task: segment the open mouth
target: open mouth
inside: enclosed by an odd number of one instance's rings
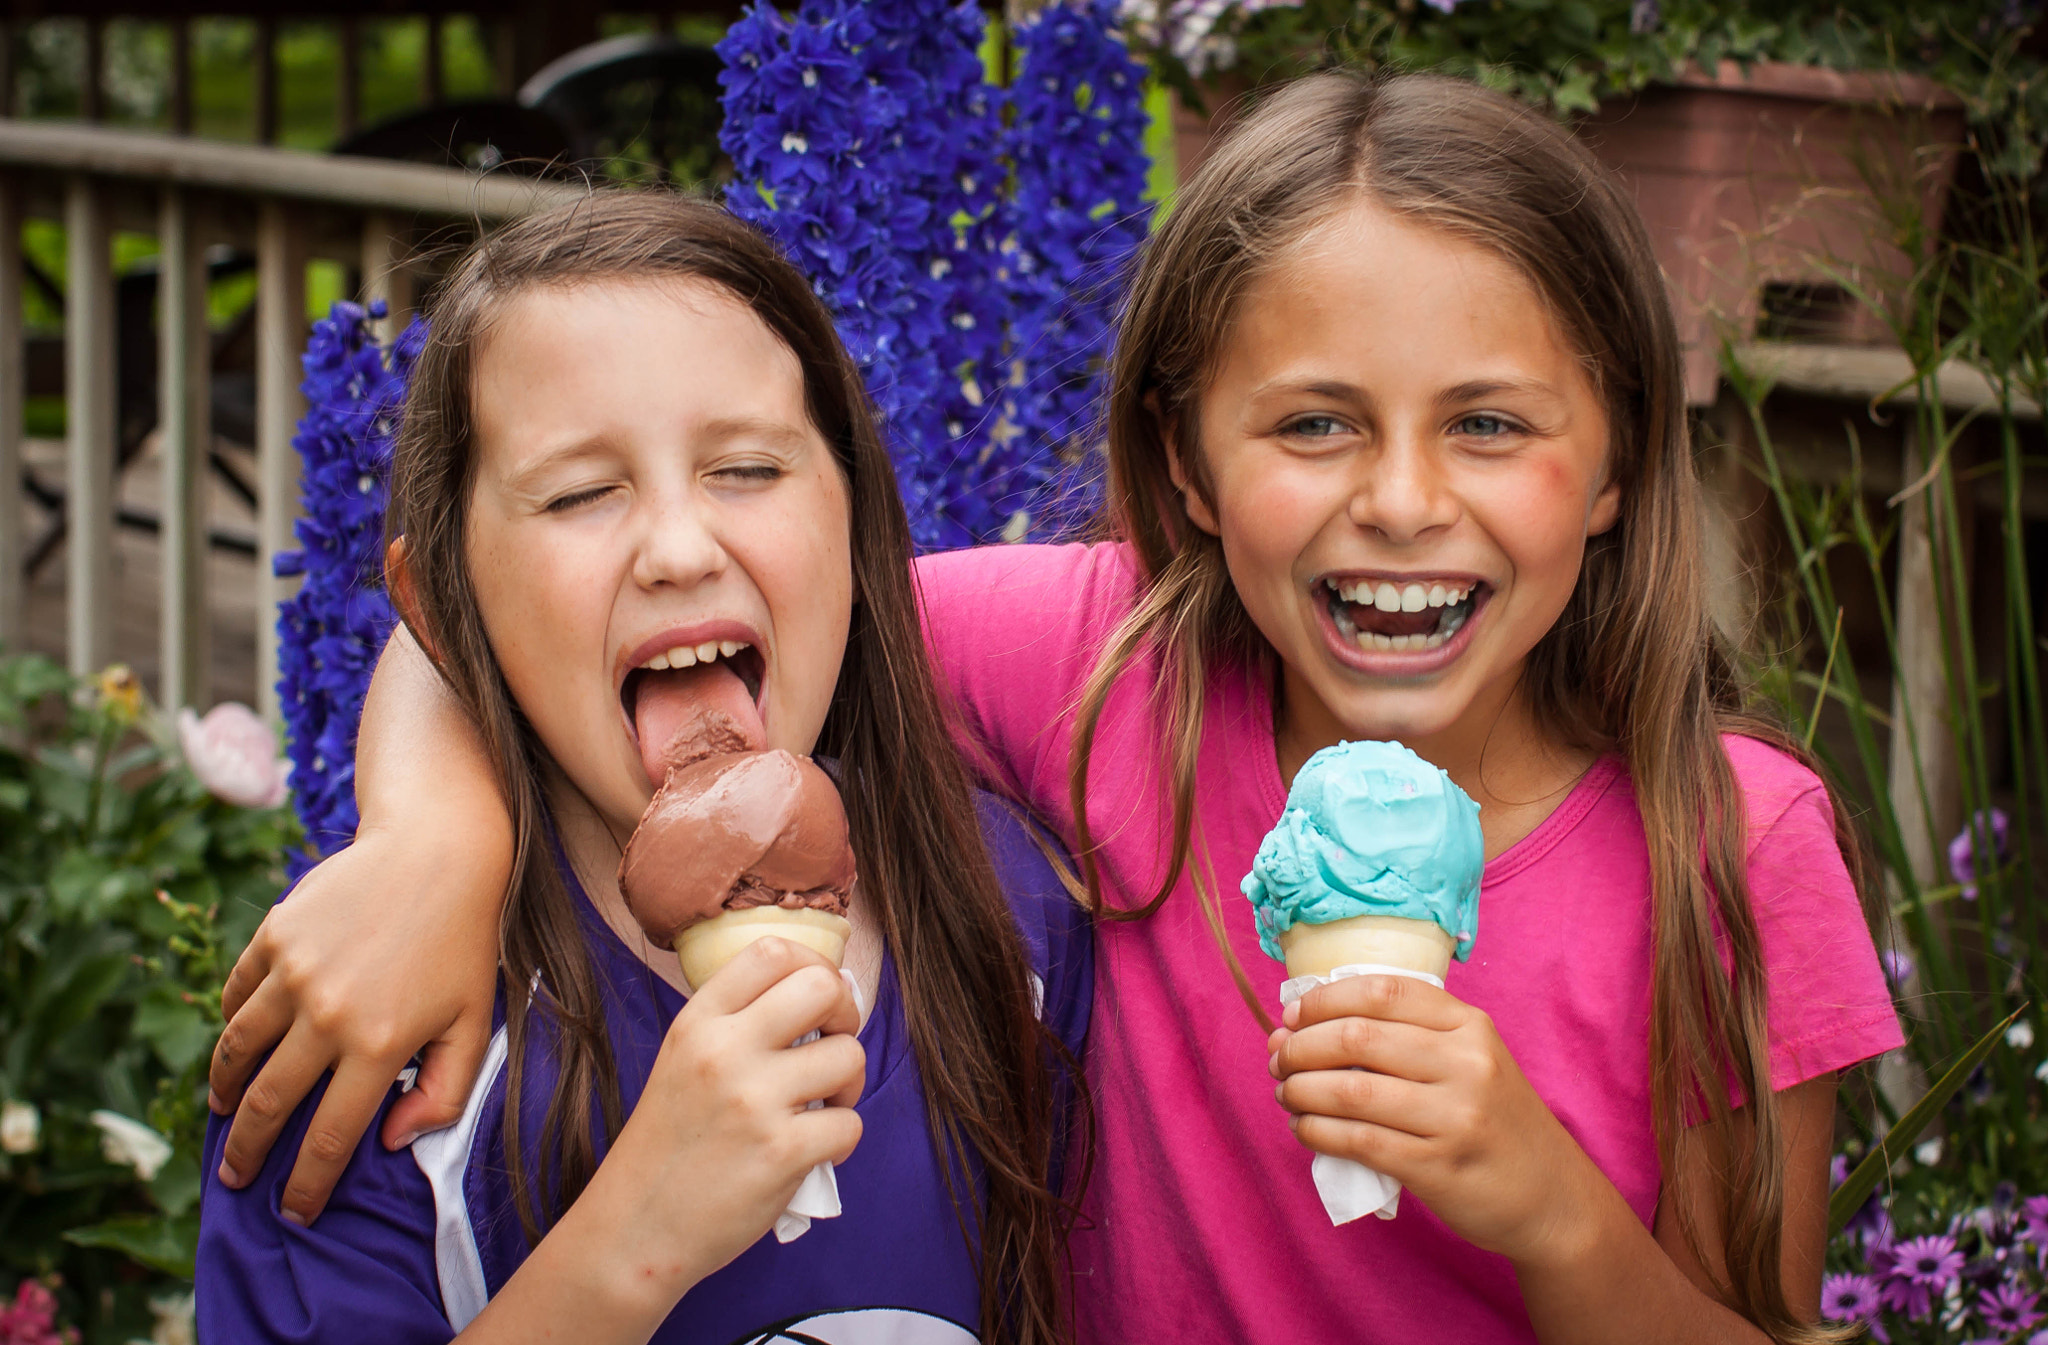
[[[1338,634],[1364,652],[1419,652],[1439,649],[1454,638],[1486,599],[1490,586],[1472,581],[1396,583],[1390,580],[1334,578],[1318,582]]]
[[[651,783],[658,786],[665,777],[672,748],[709,714],[722,713],[748,739],[757,743],[763,739],[761,696],[766,667],[764,657],[752,643],[729,639],[678,646],[652,655],[626,673],[619,690],[620,701]]]

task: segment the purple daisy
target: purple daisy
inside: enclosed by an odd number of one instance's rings
[[[2037,1248],[2048,1249],[2048,1196],[2031,1196],[2020,1203],[2017,1217],[2022,1238]]]
[[[1875,1319],[1880,1306],[1878,1286],[1869,1276],[1857,1274],[1833,1274],[1825,1277],[1822,1289],[1821,1305],[1823,1316],[1830,1321],[1869,1323]]]
[[[1912,1239],[1898,1245],[1893,1252],[1892,1276],[1931,1291],[1939,1291],[1955,1280],[1965,1263],[1966,1257],[1957,1249],[1955,1239],[1948,1235],[1934,1235]]]
[[[2004,1335],[2030,1330],[2042,1320],[2043,1314],[2035,1309],[2039,1299],[2038,1293],[2029,1293],[2018,1283],[2008,1282],[1981,1293],[1979,1301],[1979,1313],[1987,1327]]]

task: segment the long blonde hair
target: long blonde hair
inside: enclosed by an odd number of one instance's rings
[[[1566,611],[1528,656],[1523,686],[1539,723],[1559,741],[1626,759],[1646,833],[1653,886],[1654,991],[1649,1057],[1659,1155],[1668,1174],[1688,1149],[1687,1118],[1727,1124],[1736,1137],[1720,1194],[1728,1301],[1777,1340],[1803,1345],[1840,1337],[1794,1316],[1782,1286],[1783,1124],[1770,1081],[1763,958],[1746,879],[1744,804],[1720,735],[1743,733],[1810,760],[1784,732],[1753,716],[1708,615],[1697,482],[1683,397],[1679,346],[1657,264],[1635,207],[1583,147],[1552,121],[1475,84],[1418,74],[1379,79],[1328,71],[1281,88],[1240,121],[1187,183],[1142,258],[1118,333],[1107,416],[1110,530],[1131,544],[1147,583],[1136,609],[1113,635],[1081,694],[1070,781],[1082,878],[1105,919],[1145,918],[1167,898],[1201,843],[1194,782],[1209,668],[1225,663],[1272,671],[1274,656],[1232,586],[1218,540],[1190,524],[1169,467],[1178,448],[1190,491],[1215,504],[1190,428],[1244,292],[1314,225],[1359,199],[1500,254],[1530,278],[1586,367],[1611,421],[1613,476],[1623,490],[1620,522],[1591,541]],[[1159,658],[1173,824],[1172,863],[1147,901],[1122,909],[1104,904],[1085,798],[1093,744],[1107,695],[1146,650]],[[1860,851],[1838,807],[1837,832],[1854,871]],[[1199,865],[1191,875],[1221,939],[1218,918]],[[1699,1247],[1690,1211],[1680,1205],[1681,1227]],[[1729,1080],[1749,1105],[1730,1106]]]

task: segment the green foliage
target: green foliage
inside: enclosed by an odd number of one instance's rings
[[[1689,62],[1711,68],[1724,59],[1744,64],[1763,60],[1848,69],[1915,69],[1941,77],[1974,74],[1983,66],[1983,49],[1998,43],[2007,22],[2004,5],[1979,0],[1936,6],[1905,0],[1866,0],[1853,6],[1817,0],[1664,0],[1463,0],[1446,13],[1414,0],[1367,4],[1354,0],[1307,0],[1298,7],[1276,7],[1245,17],[1235,7],[1217,25],[1238,52],[1234,70],[1254,83],[1274,82],[1324,65],[1355,64],[1367,68],[1424,69],[1462,75],[1566,115],[1590,112],[1601,101],[1671,77]],[[1162,78],[1187,90],[1194,86],[1185,66],[1163,49],[1154,53]]]
[[[89,1340],[120,1340],[148,1329],[148,1298],[190,1277],[196,1239],[206,1067],[220,1023],[219,990],[228,969],[281,888],[283,854],[298,838],[290,811],[240,809],[213,798],[178,757],[169,727],[151,714],[132,678],[73,679],[44,658],[0,658],[0,1094],[23,1127],[23,1104],[35,1108],[35,1133],[1,1131],[0,1160],[0,1284],[22,1275],[58,1273],[69,1317],[86,1325]],[[110,1161],[97,1111],[142,1121],[169,1141],[169,1155],[145,1181],[135,1165]]]

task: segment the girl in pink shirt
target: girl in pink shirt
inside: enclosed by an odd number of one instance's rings
[[[1451,80],[1323,74],[1268,97],[1203,164],[1147,248],[1120,331],[1107,410],[1111,540],[1091,546],[990,548],[921,561],[928,639],[985,775],[1043,815],[1078,858],[1082,889],[1103,915],[1088,1063],[1100,1128],[1074,1256],[1083,1340],[1827,1341],[1817,1319],[1836,1071],[1900,1044],[1836,805],[1794,742],[1751,716],[1706,611],[1699,511],[1675,334],[1644,229],[1625,195],[1566,132],[1503,97]],[[439,782],[476,769],[466,729],[396,645],[363,731],[390,770],[358,775],[366,835],[273,914],[228,989],[235,1016],[215,1065],[221,1107],[240,1096],[253,1050],[291,1028],[298,1043],[268,1097],[339,1056],[391,1065],[432,1037],[425,1096],[387,1123],[387,1140],[440,1120],[473,1071],[474,1030],[499,860],[443,837],[495,837],[503,822]],[[1235,888],[1307,757],[1345,738],[1397,738],[1443,768],[1480,803],[1488,855],[1475,952],[1437,988],[1368,976],[1316,990],[1273,1023],[1280,979]],[[1310,1184],[1307,1150],[1359,1159],[1409,1190],[1396,1218],[1331,1227]],[[313,1213],[329,1173],[310,1144],[287,1198]],[[260,1154],[275,1127],[245,1106],[227,1152]],[[306,1002],[360,1008],[316,1032],[292,1024]]]

